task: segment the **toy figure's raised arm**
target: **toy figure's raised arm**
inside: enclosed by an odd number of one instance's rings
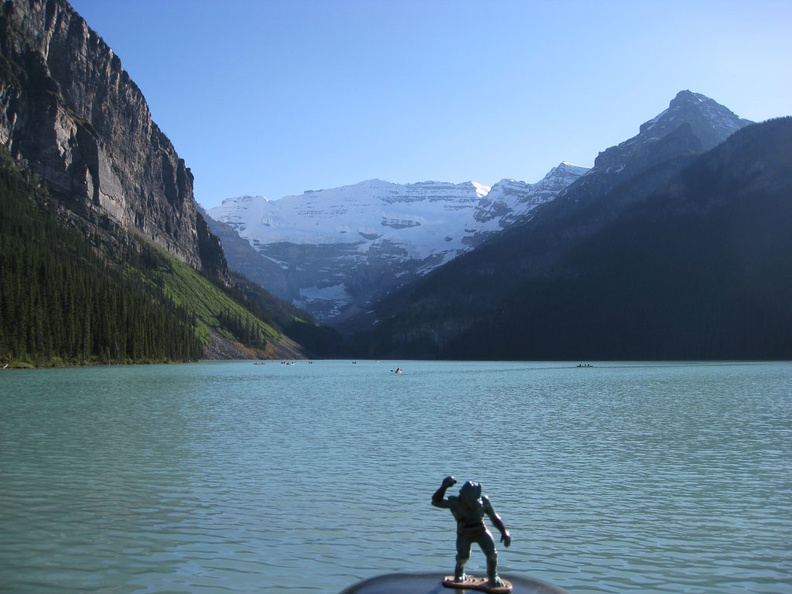
[[[447,499],[446,501],[445,497],[445,493],[448,488],[454,485],[457,481],[451,476],[444,477],[444,479],[439,489],[433,494],[432,499],[432,505],[438,507],[448,507]]]

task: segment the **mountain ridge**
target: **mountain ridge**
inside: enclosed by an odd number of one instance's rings
[[[554,200],[536,209],[528,222],[510,228],[477,249],[462,256],[415,285],[382,301],[367,317],[369,328],[377,328],[389,346],[384,348],[411,350],[413,356],[437,356],[452,341],[465,334],[478,318],[498,309],[500,301],[519,285],[530,280],[559,276],[574,278],[576,273],[564,264],[564,253],[601,233],[628,210],[655,198],[653,187],[670,182],[679,171],[700,156],[703,143],[688,122],[679,122],[678,127],[670,131],[659,141],[648,139],[648,127],[628,144],[628,151],[624,151],[625,142],[620,145],[622,153],[632,157],[625,167],[613,168],[603,159],[590,172],[568,187]],[[723,129],[724,141],[732,135],[731,126]],[[382,357],[387,355],[375,349],[371,354]]]
[[[475,324],[451,339],[441,356],[454,358],[487,357],[533,358],[662,360],[669,359],[790,359],[792,353],[792,238],[788,231],[792,222],[792,118],[781,118],[739,130],[718,146],[667,169],[666,174],[640,183],[645,200],[628,202],[628,206],[597,233],[582,238],[559,257],[557,266],[546,274],[526,277],[499,304],[477,319]],[[627,184],[613,192],[630,193],[637,188]]]
[[[568,163],[561,163],[535,184],[505,179],[490,187],[471,181],[458,184],[431,181],[406,184],[370,180],[338,188],[311,191],[274,200],[253,196],[226,199],[221,206],[207,211],[213,231],[229,239],[228,231],[219,224],[228,225],[266,260],[277,265],[283,272],[278,279],[271,266],[260,260],[258,266],[269,269],[265,276],[257,274],[249,252],[238,258],[244,250],[236,250],[230,258],[234,267],[245,270],[250,277],[265,286],[275,286],[281,291],[278,295],[306,309],[324,321],[330,322],[348,309],[364,308],[387,293],[440,266],[480,244],[490,236],[521,219],[585,173],[588,169]]]
[[[193,198],[192,173],[154,122],[144,98],[115,55],[64,0],[4,1],[0,18],[0,139],[9,155],[29,173],[3,170],[8,234],[0,257],[14,263],[14,282],[0,284],[0,302],[14,305],[1,336],[22,358],[48,356],[27,350],[36,342],[46,350],[64,337],[69,353],[54,355],[64,361],[115,362],[193,358],[197,339],[217,357],[245,352],[306,354],[297,343],[280,341],[283,328],[334,354],[338,334],[316,330],[312,315],[278,303],[230,270],[219,235],[235,257],[257,259],[253,273],[263,268],[290,302],[305,305],[349,334],[349,353],[378,356],[481,358],[612,357],[789,357],[791,285],[790,252],[790,119],[753,124],[701,94],[681,90],[665,110],[639,127],[638,134],[600,153],[589,171],[562,162],[535,185],[505,178],[490,188],[474,182],[395,184],[378,180],[271,201],[247,199],[260,210],[254,218],[243,216],[228,203],[228,224],[209,221]],[[24,243],[8,213],[25,222],[29,237],[42,238],[36,220],[80,230],[84,245],[71,234],[36,245],[34,270],[49,270],[65,282],[29,274]],[[145,334],[160,345],[146,355],[136,330],[148,315],[184,338],[175,350],[168,350],[167,337]],[[103,305],[108,298],[121,316],[127,302],[142,316],[123,322],[124,332]],[[63,302],[63,290],[91,308],[62,311],[46,304]],[[67,279],[82,261],[86,293]],[[47,315],[63,335],[59,337],[40,331]],[[63,245],[80,257],[77,263],[63,257]],[[25,213],[26,204],[34,204],[38,214]]]
[[[230,198],[208,212],[211,229],[236,245],[233,230],[259,253],[260,259],[243,249],[234,250],[232,265],[263,285],[274,288],[279,296],[310,311],[324,322],[342,326],[370,311],[390,294],[479,247],[538,216],[568,218],[579,207],[666,160],[701,153],[750,123],[706,96],[686,90],[678,92],[664,111],[641,125],[636,135],[599,153],[591,170],[564,161],[534,184],[504,178],[490,188],[472,181],[459,184],[440,182],[394,184],[380,180],[370,180],[338,188],[311,191],[270,201],[262,197]],[[616,216],[598,212],[597,218]],[[221,230],[221,222],[233,228]]]

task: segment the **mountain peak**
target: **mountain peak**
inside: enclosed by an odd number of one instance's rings
[[[480,198],[486,197],[489,193],[491,191],[491,187],[479,183],[474,181],[471,181],[472,186],[475,188],[477,196]]]
[[[556,167],[566,169],[588,169],[587,167],[581,166],[567,161],[563,161]]]
[[[674,106],[675,104],[686,103],[700,103],[713,100],[702,94],[696,93],[689,90],[683,90],[678,92],[675,98],[671,101],[670,106]]]
[[[588,172],[590,168],[574,164],[570,162],[564,161],[557,166],[551,169],[546,176],[547,177],[555,175],[572,175],[578,177]]]
[[[648,134],[654,138],[663,137],[685,123],[690,124],[694,132],[702,141],[706,149],[711,148],[723,141],[728,135],[753,122],[740,118],[724,106],[704,95],[686,90],[682,90],[671,101],[668,108],[651,120],[641,125],[639,130],[640,134]]]
[[[704,95],[685,90],[678,93],[670,103],[668,108],[652,119],[642,124],[637,135],[599,154],[595,161],[595,170],[609,174],[619,174],[627,168],[631,175],[653,163],[657,163],[668,157],[686,152],[701,152],[715,147],[736,131],[752,123],[737,116],[727,108]]]

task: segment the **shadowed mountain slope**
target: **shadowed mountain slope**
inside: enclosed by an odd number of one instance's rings
[[[562,197],[540,210],[528,225],[510,232],[445,267],[416,288],[391,300],[379,311],[381,324],[366,340],[372,354],[456,358],[552,359],[785,358],[792,356],[792,164],[792,120],[786,118],[744,128],[709,152],[678,151],[597,197],[572,185]],[[693,128],[686,123],[667,136],[694,138]]]

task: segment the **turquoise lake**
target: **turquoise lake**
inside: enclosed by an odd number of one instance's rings
[[[445,475],[480,482],[513,537],[510,549],[499,546],[501,572],[549,581],[571,592],[792,593],[792,363],[595,363],[588,369],[570,363],[362,361],[300,361],[295,364],[236,362],[0,372],[0,592],[19,592],[240,592],[335,593],[362,579],[390,572],[453,572],[455,528],[450,512],[433,508],[429,500]],[[475,546],[467,570],[483,575],[486,560]]]

